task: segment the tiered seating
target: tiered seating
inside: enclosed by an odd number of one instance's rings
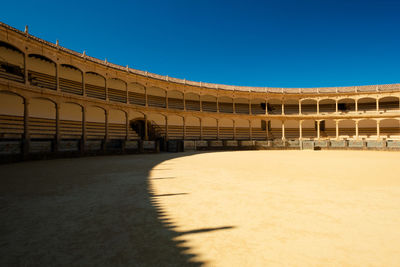
[[[234,104],[230,103],[219,102],[219,111],[222,113],[233,113],[233,105]]]
[[[359,138],[370,138],[372,136],[376,136],[377,132],[377,128],[376,127],[372,127],[364,128],[359,127]],[[340,129],[339,130],[340,132]]]
[[[1,115],[0,116],[0,138],[18,138],[18,139],[22,137],[24,132],[24,126],[23,117],[21,116]]]
[[[186,139],[190,140],[195,140],[200,139],[200,127],[198,126],[186,126]]]
[[[239,140],[249,140],[250,138],[250,129],[247,127],[236,127],[236,139]]]
[[[169,139],[183,139],[183,126],[172,125],[168,125],[168,135]]]
[[[315,138],[317,137],[317,133],[315,129],[311,128],[303,128],[302,131],[302,137],[305,138]]]
[[[49,89],[56,90],[57,87],[56,82],[56,77],[51,75],[46,74],[30,70],[28,72],[28,79],[31,85]]]
[[[199,101],[187,100],[186,101],[186,110],[200,111],[200,103]]]
[[[381,135],[385,135],[389,137],[399,137],[400,135],[400,128],[396,127],[380,127],[380,133]],[[375,133],[376,135],[376,131],[375,129]]]
[[[103,87],[95,85],[87,84],[86,82],[85,87],[86,95],[89,97],[100,99],[106,100],[106,92],[105,87]]]
[[[183,110],[184,108],[184,104],[183,99],[172,98],[168,98],[168,108],[170,109],[174,109]]]
[[[216,102],[214,102],[202,101],[202,110],[206,112],[217,112],[217,106]]]
[[[56,123],[54,119],[39,118],[31,117],[29,119],[29,125],[30,137],[35,139],[40,138],[48,139],[50,138],[54,138],[56,133]]]
[[[105,135],[105,123],[93,122],[87,122],[86,125],[86,135],[88,139],[104,139]]]
[[[134,104],[138,105],[145,106],[146,102],[146,98],[145,94],[133,92],[128,92],[129,102],[130,104]]]
[[[219,139],[226,140],[226,139],[231,140],[233,139],[233,127],[219,127]]]
[[[64,92],[73,94],[82,95],[83,93],[83,91],[82,82],[75,81],[67,79],[61,78],[59,78],[59,86],[61,91]]]
[[[270,130],[270,134],[269,135],[271,139],[281,139],[282,137],[282,130],[279,128],[273,128]]]
[[[203,127],[202,132],[203,130],[203,139],[210,140],[216,139],[217,135],[217,127]]]
[[[282,112],[282,106],[279,104],[269,104],[268,102],[268,113],[271,114],[276,115],[280,115]]]
[[[320,104],[319,109],[320,113],[332,113],[336,112],[336,104]]]
[[[339,136],[343,138],[344,137],[349,138],[353,138],[351,137],[355,136],[356,132],[355,128],[340,128],[339,126]]]
[[[148,101],[148,105],[154,107],[158,107],[165,108],[166,106],[166,98],[164,97],[151,95],[147,95]]]
[[[108,129],[109,139],[125,139],[126,137],[126,126],[125,124],[109,123],[108,125]]]
[[[24,82],[24,69],[16,65],[10,64],[6,62],[2,61],[0,61],[0,78],[2,78],[18,82]]]
[[[358,103],[358,111],[375,112],[376,110],[376,103],[372,102],[370,103]]]
[[[333,139],[331,138],[336,138],[336,128],[325,128],[325,131],[323,131],[325,137],[329,138]]]
[[[399,106],[399,102],[398,101],[395,101],[391,102],[380,102],[379,105],[379,109],[382,110],[392,110],[390,111],[396,110],[400,110]]]
[[[252,139],[257,140],[265,140],[266,138],[266,131],[261,129],[262,128],[252,128]]]
[[[249,114],[249,105],[247,104],[239,103],[235,103],[235,109],[236,113],[241,114]]]
[[[285,128],[285,138],[288,139],[295,139],[299,138],[299,129],[297,128]]]
[[[119,89],[108,88],[108,99],[111,101],[123,103],[126,103],[126,91],[118,90]]]
[[[302,114],[316,114],[317,112],[317,107],[316,103],[315,105],[306,105],[302,104],[301,106],[301,110]]]
[[[252,114],[265,114],[265,109],[262,108],[261,104],[252,104],[251,107]]]
[[[82,135],[82,122],[80,121],[60,120],[60,129],[61,137],[65,139],[80,139]]]

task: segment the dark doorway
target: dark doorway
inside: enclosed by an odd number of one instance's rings
[[[131,129],[135,131],[137,133],[141,140],[144,140],[145,136],[145,123],[144,119],[136,119],[138,120],[131,121],[130,124]]]

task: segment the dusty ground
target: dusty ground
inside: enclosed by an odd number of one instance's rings
[[[0,266],[47,266],[51,265],[78,266],[84,265],[99,266],[119,265],[124,266],[206,265],[213,266],[367,266],[400,266],[400,154],[395,152],[343,151],[251,151],[247,152],[220,152],[196,154],[191,153],[119,156],[29,162],[0,166]]]

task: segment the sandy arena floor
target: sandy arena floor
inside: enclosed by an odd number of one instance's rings
[[[115,156],[28,162],[0,166],[0,266],[200,266],[400,266],[400,154],[395,152],[348,151],[246,151],[240,152],[185,153],[170,154]]]

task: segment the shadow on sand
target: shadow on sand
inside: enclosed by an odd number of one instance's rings
[[[231,229],[233,226],[195,229],[181,232],[175,230],[175,224],[160,207],[157,197],[184,195],[189,193],[175,193],[155,195],[151,191],[149,181],[149,172],[161,162],[177,157],[191,155],[190,153],[182,154],[157,154],[95,157],[16,163],[0,166],[0,266],[200,266],[205,263],[195,259],[196,255],[192,253],[181,237],[187,234],[194,234]],[[152,179],[172,179],[175,177],[158,177]]]

